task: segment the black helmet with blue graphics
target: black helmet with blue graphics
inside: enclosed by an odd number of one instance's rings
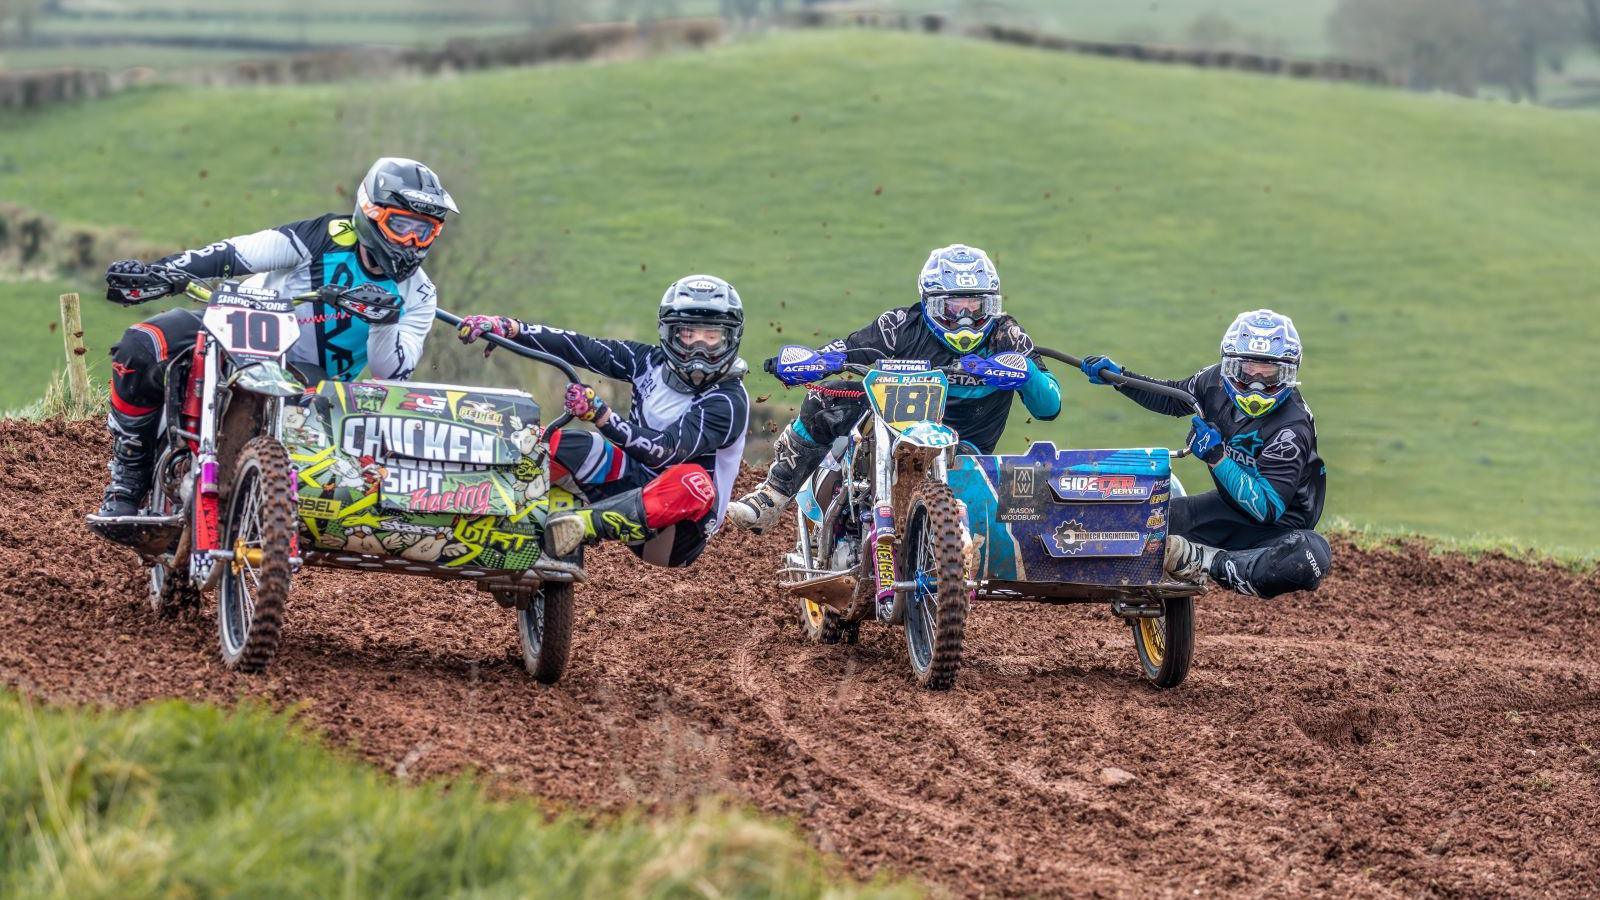
[[[744,318],[741,298],[731,284],[721,278],[704,274],[686,276],[671,284],[662,298],[658,312],[660,344],[665,353],[669,375],[674,387],[689,393],[697,393],[717,383],[732,370],[737,360]]]
[[[925,321],[930,329],[955,351],[968,354],[981,346],[1002,314],[1002,300],[998,270],[983,250],[960,244],[954,244],[931,252],[918,276],[918,287]]]
[[[1296,328],[1289,317],[1266,308],[1240,314],[1227,329],[1221,343],[1221,373],[1225,390],[1244,414],[1253,418],[1265,415],[1277,407],[1298,385],[1298,369],[1302,359],[1302,346]]]

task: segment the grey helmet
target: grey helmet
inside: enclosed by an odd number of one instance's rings
[[[698,393],[717,383],[733,369],[737,361],[744,320],[742,303],[738,293],[727,281],[711,275],[689,275],[673,283],[663,295],[658,312],[660,342],[666,356],[670,382],[675,389],[689,393]]]
[[[357,189],[353,221],[359,242],[382,272],[398,283],[410,278],[420,267],[433,242],[441,231],[448,213],[460,214],[457,206],[434,172],[424,164],[411,159],[387,157],[375,161]]]

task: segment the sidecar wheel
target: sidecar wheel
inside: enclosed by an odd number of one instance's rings
[[[953,494],[947,485],[931,482],[922,486],[910,503],[905,536],[897,565],[902,580],[919,583],[907,601],[904,622],[909,659],[918,684],[931,690],[947,690],[953,685],[960,663],[969,598],[966,584],[959,515]]]
[[[1163,600],[1164,614],[1161,618],[1134,618],[1131,623],[1135,647],[1144,677],[1158,688],[1167,689],[1176,687],[1186,679],[1192,658],[1194,640],[1193,597],[1180,597]]]
[[[233,478],[221,531],[224,548],[234,554],[232,562],[219,562],[225,567],[218,584],[218,616],[221,660],[228,668],[242,672],[262,672],[273,661],[279,645],[283,613],[290,589],[291,567],[290,558],[297,527],[297,494],[287,450],[275,439],[262,435],[246,444],[233,466]]]
[[[802,630],[811,642],[826,645],[839,644],[842,636],[842,619],[839,613],[830,607],[815,602],[802,596],[797,602]]]
[[[545,684],[554,684],[561,678],[569,656],[574,594],[574,585],[570,582],[546,582],[540,589],[529,594],[525,601],[517,604],[518,630],[525,668],[538,681]]]

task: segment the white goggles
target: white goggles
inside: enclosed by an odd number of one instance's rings
[[[1001,315],[1002,311],[1002,299],[999,293],[987,294],[933,294],[926,297],[923,301],[930,316],[944,324],[954,324],[965,318],[978,322]]]
[[[1221,374],[1237,390],[1242,393],[1260,392],[1269,394],[1298,385],[1297,377],[1298,365],[1294,363],[1229,356],[1222,359]]]

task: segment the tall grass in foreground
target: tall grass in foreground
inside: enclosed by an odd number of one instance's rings
[[[18,409],[7,410],[0,414],[0,418],[36,421],[51,419],[64,419],[70,421],[105,417],[109,407],[109,384],[90,378],[88,395],[74,399],[69,390],[67,373],[57,371],[51,378],[42,397]]]
[[[175,896],[773,897],[913,897],[911,887],[842,883],[788,827],[714,804],[658,821],[632,815],[593,825],[569,815],[551,816],[531,800],[494,801],[473,778],[409,786],[335,754],[311,740],[285,716],[254,709],[226,710],[171,701],[125,711],[42,708],[3,692],[0,708],[0,896],[115,897]]]

